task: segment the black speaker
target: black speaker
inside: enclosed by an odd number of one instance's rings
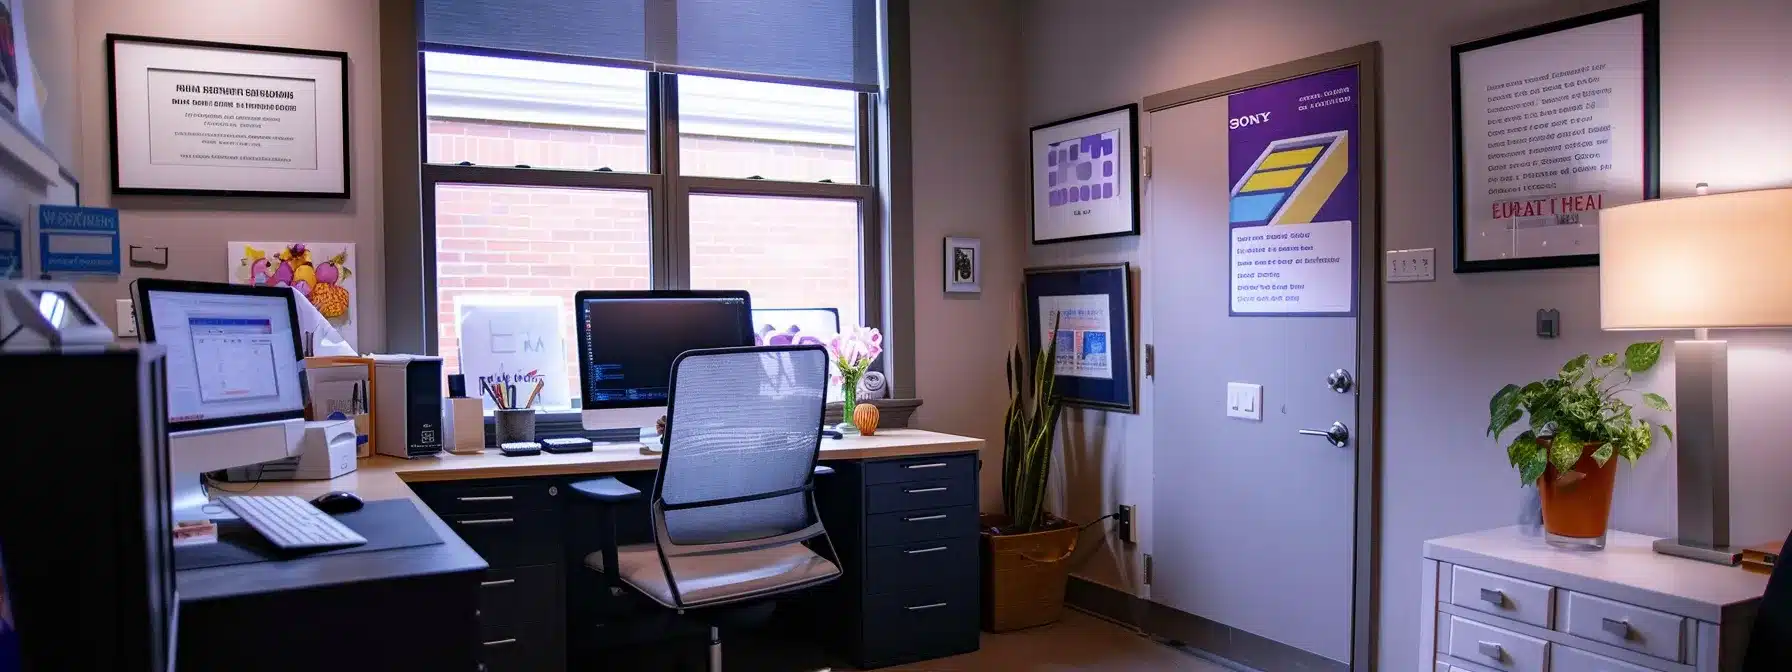
[[[122,672],[168,672],[178,605],[172,561],[165,357],[159,345],[132,348],[0,353],[0,473],[0,599],[11,612],[10,630],[0,637],[0,670],[16,661],[21,670],[112,670]]]

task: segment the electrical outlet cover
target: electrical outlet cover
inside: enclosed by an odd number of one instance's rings
[[[1419,249],[1389,250],[1386,254],[1386,281],[1390,283],[1435,281],[1435,248],[1420,248]]]
[[[116,313],[115,334],[120,337],[136,337],[138,333],[135,323],[135,313],[132,299],[116,299]]]

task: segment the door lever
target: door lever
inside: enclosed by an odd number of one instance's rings
[[[1302,435],[1317,436],[1325,438],[1336,447],[1345,447],[1349,445],[1350,433],[1348,429],[1342,422],[1334,422],[1327,430],[1309,429],[1301,429],[1297,432]]]

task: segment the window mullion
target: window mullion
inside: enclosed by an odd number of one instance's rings
[[[690,286],[688,192],[680,177],[680,141],[678,127],[678,111],[677,76],[665,73],[654,73],[658,95],[655,101],[659,114],[652,120],[658,149],[656,159],[663,182],[655,204],[658,210],[652,219],[653,237],[656,244],[653,267],[654,287],[665,289],[682,289]]]

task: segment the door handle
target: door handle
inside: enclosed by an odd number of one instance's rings
[[[1334,422],[1327,430],[1309,429],[1298,429],[1299,434],[1304,435],[1317,436],[1325,438],[1336,447],[1345,447],[1349,445],[1350,435],[1348,427],[1341,422]]]

